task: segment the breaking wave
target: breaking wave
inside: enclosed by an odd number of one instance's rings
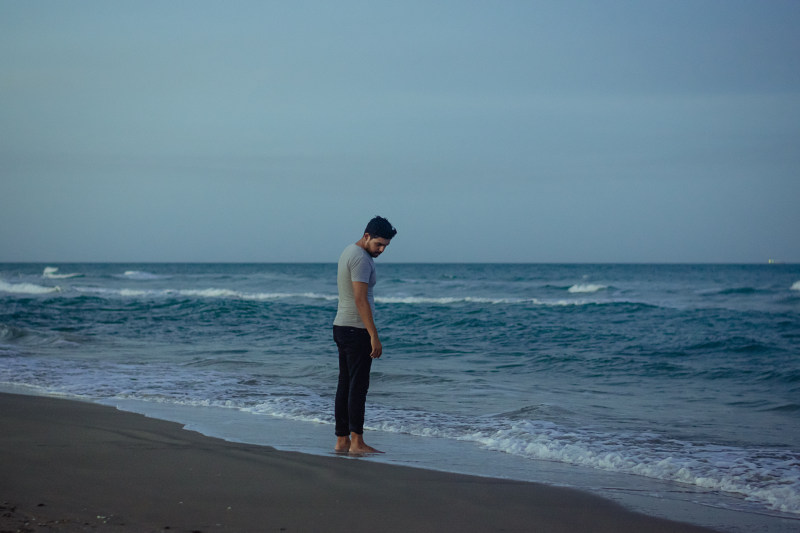
[[[605,290],[608,288],[607,286],[598,284],[576,284],[568,288],[568,293],[593,293]]]
[[[66,279],[80,277],[84,274],[78,273],[74,273],[62,274],[58,273],[59,267],[49,267],[45,267],[43,272],[42,277],[48,279]]]
[[[168,279],[169,276],[150,273],[145,271],[130,270],[123,272],[125,273],[121,276],[127,279],[145,281],[153,280]]]
[[[132,289],[109,289],[89,287],[76,287],[75,290],[80,293],[103,297],[152,298],[167,298],[182,297],[208,299],[232,299],[258,301],[265,301],[298,298],[321,300],[335,300],[339,297],[328,295],[308,292],[304,293],[274,292],[256,293],[217,288],[197,289],[168,289],[154,290]]]
[[[61,288],[57,286],[53,287],[48,287],[30,283],[10,283],[0,280],[0,292],[3,292],[15,294],[39,295],[60,292]]]

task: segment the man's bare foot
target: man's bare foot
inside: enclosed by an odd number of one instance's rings
[[[365,454],[384,453],[366,444],[363,439],[363,435],[351,433],[349,452],[351,454]]]
[[[337,441],[334,450],[337,453],[349,453],[351,445],[351,441],[349,437],[341,437],[337,436]]]

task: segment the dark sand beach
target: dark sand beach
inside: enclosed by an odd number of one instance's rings
[[[0,531],[274,532],[443,532],[532,531],[551,532],[701,532],[707,529],[637,514],[607,500],[583,492],[528,483],[451,474],[382,464],[358,458],[326,457],[279,451],[266,447],[232,443],[184,430],[180,425],[89,403],[39,397],[0,394],[0,439],[2,463],[0,481]]]

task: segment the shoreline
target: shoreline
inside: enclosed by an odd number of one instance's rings
[[[92,403],[64,399],[0,393],[0,412],[3,479],[0,483],[0,529],[11,531],[276,531],[457,531],[639,532],[701,533],[715,530],[635,513],[605,498],[580,491],[525,482],[447,473],[342,457],[327,457],[279,451],[269,447],[228,442],[184,429],[181,425]]]

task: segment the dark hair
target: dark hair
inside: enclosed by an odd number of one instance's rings
[[[370,220],[364,232],[368,234],[372,237],[384,238],[390,240],[396,235],[397,231],[389,222],[387,219],[376,215],[372,220]]]

